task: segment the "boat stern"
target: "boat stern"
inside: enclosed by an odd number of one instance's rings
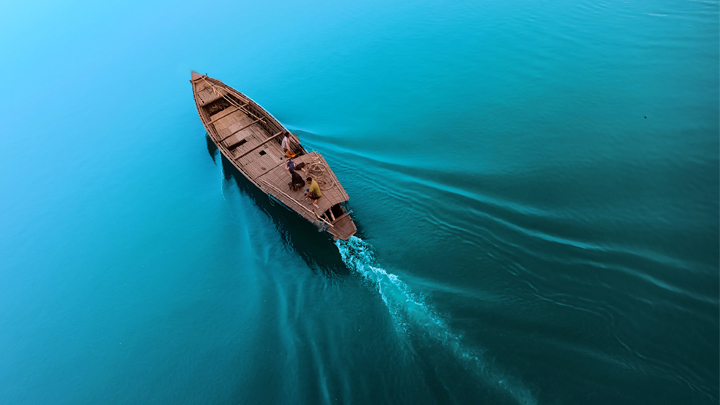
[[[326,230],[336,239],[347,240],[357,232],[357,228],[349,215],[345,215],[332,223],[333,226]]]

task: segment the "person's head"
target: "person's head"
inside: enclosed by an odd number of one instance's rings
[[[285,138],[289,137],[290,133],[288,132],[287,131],[284,135]]]
[[[306,179],[307,182],[311,182],[312,180],[312,179],[309,175]]]

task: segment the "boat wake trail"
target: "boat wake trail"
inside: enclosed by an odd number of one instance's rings
[[[347,241],[338,240],[336,244],[343,260],[350,270],[362,276],[376,288],[388,308],[397,328],[407,335],[415,331],[422,333],[449,350],[466,368],[471,370],[481,377],[484,383],[497,390],[504,391],[521,404],[536,404],[537,402],[529,390],[509,377],[494,369],[488,362],[483,360],[482,354],[464,347],[461,341],[461,336],[452,333],[444,321],[429,305],[425,304],[423,298],[413,293],[407,285],[395,275],[386,271],[377,264],[371,246],[357,237],[352,237]]]

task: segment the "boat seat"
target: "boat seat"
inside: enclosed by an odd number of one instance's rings
[[[205,93],[200,93],[201,102],[200,103],[201,106],[205,106],[208,105],[213,102],[223,97],[220,95],[218,95],[212,92],[203,92]]]

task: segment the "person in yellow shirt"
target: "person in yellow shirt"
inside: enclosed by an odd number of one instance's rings
[[[310,187],[306,191],[305,199],[310,198],[312,204],[316,204],[319,199],[322,195],[322,193],[318,184],[318,183],[309,176],[306,179]]]

